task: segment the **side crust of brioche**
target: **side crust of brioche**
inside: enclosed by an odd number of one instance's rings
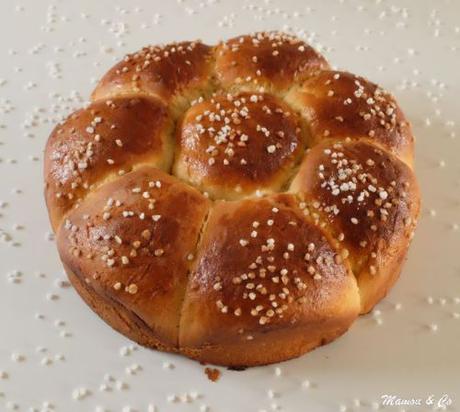
[[[147,347],[158,350],[169,352],[177,352],[177,346],[167,346],[161,341],[153,335],[150,329],[142,320],[131,311],[127,309],[119,303],[97,293],[76,275],[64,264],[64,268],[68,277],[74,288],[80,296],[95,313],[109,325],[118,332],[141,345]]]
[[[344,334],[349,328],[353,317],[345,324],[338,324],[314,325],[318,328],[307,333],[303,330],[290,330],[276,335],[269,341],[253,343],[249,342],[244,345],[236,344],[223,346],[217,345],[209,345],[193,349],[174,346],[167,346],[153,335],[147,325],[130,311],[120,304],[96,293],[69,269],[65,267],[66,272],[73,287],[90,308],[113,329],[141,345],[153,349],[168,352],[181,353],[202,363],[206,363],[227,366],[237,369],[253,366],[261,366],[295,358],[300,356],[318,347],[329,343]]]

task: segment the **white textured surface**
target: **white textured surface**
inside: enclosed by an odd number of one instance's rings
[[[85,1],[1,0],[0,11],[0,410],[41,411],[275,411],[361,411],[376,410],[384,393],[407,398],[448,395],[455,401],[448,410],[460,410],[460,228],[460,123],[458,119],[460,87],[460,2],[453,0],[374,1],[234,0],[189,0]],[[359,319],[343,338],[306,356],[278,365],[237,372],[225,371],[217,383],[208,382],[202,365],[179,357],[138,348],[129,351],[130,342],[102,323],[66,284],[49,228],[42,192],[42,150],[54,122],[87,99],[96,79],[124,54],[149,43],[199,38],[211,43],[219,39],[260,29],[291,29],[321,49],[332,64],[366,76],[394,92],[413,125],[417,140],[417,172],[423,194],[423,209],[419,227],[400,281],[373,313]],[[406,411],[427,411],[432,407],[405,407]],[[402,411],[400,407],[387,407],[383,410]]]

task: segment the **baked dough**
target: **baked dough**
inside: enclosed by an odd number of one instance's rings
[[[331,70],[325,58],[303,41],[286,33],[270,32],[236,37],[212,47],[198,41],[146,47],[120,61],[102,79],[92,94],[92,102],[55,127],[45,150],[45,196],[61,259],[74,287],[95,312],[118,331],[145,346],[186,355],[197,360],[238,368],[273,363],[296,357],[343,334],[361,313],[366,313],[385,296],[398,277],[415,228],[420,206],[420,196],[413,168],[414,141],[410,125],[393,97],[379,86],[350,73]]]

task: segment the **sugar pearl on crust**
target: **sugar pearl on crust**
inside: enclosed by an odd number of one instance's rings
[[[136,294],[138,291],[138,286],[135,284],[129,284],[131,285],[127,286],[126,291],[130,294]]]

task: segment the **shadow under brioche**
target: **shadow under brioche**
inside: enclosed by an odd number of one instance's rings
[[[299,356],[342,335],[360,314],[368,312],[387,293],[398,277],[416,225],[421,200],[413,169],[413,138],[410,126],[393,97],[373,83],[349,73],[332,71],[322,55],[296,37],[276,32],[240,36],[211,47],[197,41],[147,47],[124,58],[104,76],[92,94],[93,103],[71,115],[51,133],[45,152],[45,196],[61,259],[72,284],[89,306],[113,328],[142,345],[187,356],[200,361],[238,368],[279,362]]]

